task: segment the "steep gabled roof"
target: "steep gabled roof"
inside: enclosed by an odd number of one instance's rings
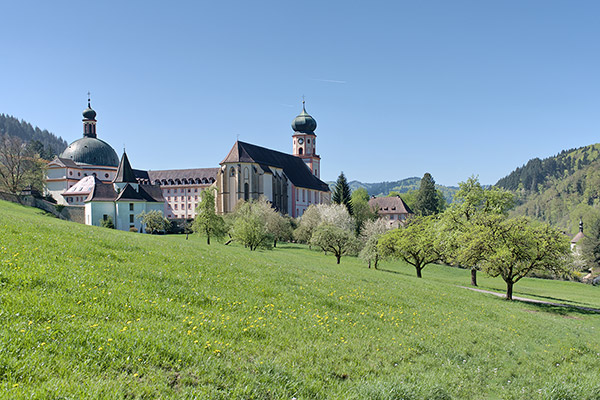
[[[124,201],[128,200],[135,201],[141,201],[145,200],[141,194],[129,184],[126,184],[116,198],[116,201]]]
[[[371,198],[369,201],[369,207],[376,207],[376,211],[380,214],[411,214],[413,213],[406,203],[398,196],[391,197],[381,197]]]
[[[158,185],[139,185],[139,192],[141,196],[145,201],[152,202],[164,202],[164,198],[162,192],[162,191]]]
[[[109,183],[104,183],[96,178],[95,184],[90,193],[84,202],[95,201],[114,201],[118,195],[114,189],[113,184]]]
[[[324,191],[329,191],[328,185],[316,177],[306,165],[301,158],[288,154],[247,143],[239,141],[236,141],[226,158],[220,164],[242,162],[255,163],[259,164],[263,170],[267,171],[268,167],[265,170],[265,166],[281,168],[294,186],[309,189]]]
[[[128,159],[127,154],[124,152],[118,167],[117,173],[113,181],[115,183],[137,183],[136,175],[135,174]]]

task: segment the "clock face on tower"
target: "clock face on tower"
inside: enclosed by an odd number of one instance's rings
[[[303,144],[304,140],[303,138],[299,138],[298,141],[299,144]]]

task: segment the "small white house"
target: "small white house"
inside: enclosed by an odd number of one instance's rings
[[[104,183],[94,176],[94,183],[88,196],[85,200],[85,224],[90,225],[100,226],[103,220],[112,219],[115,229],[127,231],[134,228],[141,232],[145,230],[142,222],[138,217],[141,213],[155,210],[163,212],[164,200],[160,187],[156,185],[138,183],[125,152],[124,151],[115,177],[112,183]]]

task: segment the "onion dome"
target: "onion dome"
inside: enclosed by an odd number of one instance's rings
[[[293,120],[292,125],[292,129],[296,132],[308,134],[313,134],[317,126],[316,120],[306,112],[305,107],[305,103],[303,100],[303,109],[301,113]]]
[[[94,120],[97,114],[96,113],[91,107],[90,105],[90,101],[88,99],[88,107],[83,111],[82,116],[83,114],[84,119],[93,120]]]
[[[108,166],[117,167],[119,164],[119,157],[113,148],[107,143],[94,137],[83,137],[83,138],[76,140],[67,147],[60,156],[62,158],[70,159],[77,163],[81,163],[102,166]]]

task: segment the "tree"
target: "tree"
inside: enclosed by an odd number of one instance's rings
[[[267,229],[265,215],[261,207],[254,201],[240,201],[236,207],[233,218],[231,233],[233,239],[253,251],[259,248],[270,248],[270,243],[273,242],[273,237],[269,233]]]
[[[19,138],[6,135],[0,135],[0,190],[5,190],[14,193],[20,193],[25,187],[30,186],[38,191],[42,191],[44,186],[45,166],[45,161],[24,144]]]
[[[355,224],[354,220],[345,206],[340,204],[319,204],[317,206],[320,212],[320,223],[326,223],[331,225],[336,226],[342,229],[350,232],[354,232],[354,228]]]
[[[459,251],[463,245],[463,233],[469,229],[471,224],[476,223],[474,217],[484,214],[490,214],[505,215],[514,205],[514,194],[500,188],[495,187],[484,189],[476,176],[471,176],[464,182],[459,182],[459,189],[454,197],[454,203],[443,215],[443,228],[445,232],[444,248],[444,259],[471,269],[471,286],[477,286],[478,255],[472,254],[468,256],[464,253],[460,256]]]
[[[283,216],[276,210],[275,210],[270,202],[262,195],[258,200],[253,202],[253,206],[255,210],[261,217],[264,220],[267,233],[273,238],[273,247],[276,247],[277,241],[290,240],[292,236],[292,227],[290,219]]]
[[[499,276],[506,282],[506,300],[513,300],[513,285],[530,273],[536,271],[551,272],[557,274],[568,273],[571,261],[570,244],[568,238],[559,231],[547,224],[533,221],[525,217],[513,218],[509,219],[500,214],[485,214],[477,217],[480,221],[470,225],[470,229],[463,235],[465,240],[460,252],[474,254],[466,256],[472,259],[480,259],[479,263],[484,272],[493,277]]]
[[[346,206],[350,215],[353,214],[350,188],[343,172],[341,172],[337,180],[332,197],[332,201],[337,204],[342,204]]]
[[[424,216],[433,215],[440,212],[440,199],[435,187],[435,182],[430,173],[425,173],[421,180],[419,189],[416,196],[415,206],[418,214]]]
[[[290,241],[292,237],[292,222],[290,217],[283,216],[273,209],[273,212],[267,215],[266,227],[268,231],[273,238],[273,247],[276,247],[278,241]]]
[[[342,228],[328,223],[323,223],[317,227],[311,239],[311,243],[319,247],[325,252],[330,251],[335,255],[337,264],[340,264],[340,260],[342,255],[355,253],[358,246],[357,240],[351,231]]]
[[[600,267],[600,218],[594,218],[588,226],[585,237],[578,242],[577,245],[580,249],[580,255],[586,267],[591,269]]]
[[[402,259],[409,264],[415,267],[416,273],[418,278],[422,278],[422,269],[429,264],[439,261],[441,255],[435,223],[434,217],[430,216],[428,217],[415,217],[403,228],[399,228],[388,232],[381,237],[378,244],[378,249],[383,256]]]
[[[145,228],[146,232],[152,234],[166,231],[170,226],[170,221],[166,218],[164,216],[162,212],[157,210],[152,210],[147,212],[143,212],[137,215],[137,217],[142,223]]]
[[[100,226],[104,228],[113,229],[115,229],[114,223],[112,217],[108,215],[106,219],[101,219],[100,222]]]
[[[216,214],[215,207],[215,190],[212,188],[208,188],[200,193],[200,202],[196,210],[196,216],[193,223],[192,228],[194,232],[199,232],[207,236],[207,244],[210,245],[211,236],[215,238],[220,239],[224,237],[226,233],[226,228],[224,220],[221,216]]]
[[[362,188],[358,188],[352,192],[351,196],[351,200],[353,212],[353,216],[355,220],[355,231],[357,235],[361,232],[363,226],[367,221],[377,219],[377,212],[369,206],[369,201],[370,197],[366,189]]]
[[[317,207],[317,205],[310,205],[303,214],[300,218],[298,224],[297,228],[294,230],[293,235],[296,240],[303,243],[309,243],[311,238],[314,231],[318,226],[321,222],[321,208]]]
[[[377,219],[373,220],[367,220],[364,224],[361,232],[360,239],[363,243],[363,247],[358,256],[367,263],[369,268],[373,265],[375,269],[377,269],[379,260],[381,259],[381,252],[377,245],[382,235],[389,230],[389,226],[385,220],[381,219]]]

